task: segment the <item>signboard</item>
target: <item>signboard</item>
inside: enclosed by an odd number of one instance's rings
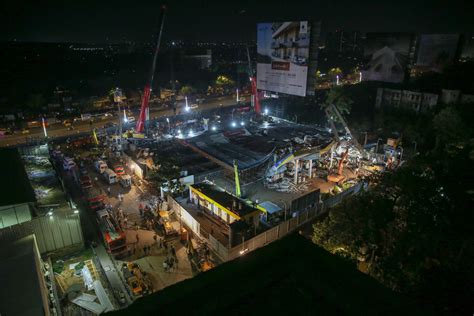
[[[419,41],[419,45],[415,67],[420,71],[429,71],[440,72],[448,65],[454,61],[460,37],[459,34],[421,34]]]
[[[364,66],[362,70],[362,80],[367,81],[378,81],[398,83],[404,81],[409,63],[409,55],[412,38],[412,34],[408,33],[368,33],[364,49]]]
[[[306,92],[310,43],[310,23],[307,21],[298,21],[294,22],[264,23],[257,24],[257,87],[258,89],[300,96],[305,96]]]

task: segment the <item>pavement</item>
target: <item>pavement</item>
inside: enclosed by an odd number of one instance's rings
[[[133,229],[126,229],[127,243],[131,249],[135,249],[132,256],[126,259],[129,262],[134,262],[138,264],[143,271],[147,272],[153,285],[154,291],[160,290],[166,287],[194,276],[193,270],[187,254],[186,249],[181,243],[177,241],[169,243],[169,246],[173,245],[176,250],[176,256],[178,260],[177,266],[169,271],[164,271],[163,264],[167,257],[171,256],[169,250],[159,247],[159,244],[154,242],[154,232],[141,229],[137,230]],[[151,246],[151,251],[147,254],[143,251],[144,246]],[[140,241],[136,242],[137,233]],[[121,265],[124,261],[118,261],[116,262]]]
[[[102,119],[94,122],[91,124],[88,122],[79,122],[74,125],[76,129],[72,130],[69,130],[61,124],[55,124],[47,128],[47,133],[50,140],[56,138],[75,135],[91,131],[91,128],[102,128],[107,122],[117,122],[118,117],[112,117],[110,118]],[[44,132],[42,128],[38,127],[36,128],[31,128],[29,134],[19,134],[7,135],[0,139],[0,147],[9,146],[15,146],[25,144],[29,142],[29,138],[33,138],[44,139]],[[198,111],[203,111],[220,107],[221,103],[225,107],[235,105],[235,98],[232,96],[225,96],[218,98],[209,100],[199,105]],[[154,108],[151,105],[150,110],[150,117],[155,118],[166,116],[173,116],[173,110],[164,108]]]

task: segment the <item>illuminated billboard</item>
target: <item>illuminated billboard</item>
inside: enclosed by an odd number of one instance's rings
[[[301,96],[305,96],[306,92],[310,43],[310,23],[307,21],[299,21],[295,22],[261,23],[257,25],[257,89]]]
[[[442,72],[445,67],[454,61],[458,47],[460,36],[459,34],[422,34],[419,39],[419,43],[415,68],[415,72],[424,72],[429,71],[438,72]]]
[[[364,65],[362,69],[362,80],[367,81],[377,81],[398,83],[404,81],[410,61],[410,51],[413,35],[408,33],[367,33],[366,42],[364,48]]]

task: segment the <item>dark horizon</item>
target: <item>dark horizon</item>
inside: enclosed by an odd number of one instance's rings
[[[344,0],[337,3],[326,1],[317,2],[298,0],[290,2],[284,1],[247,1],[221,2],[210,0],[193,1],[187,0],[169,1],[164,33],[164,40],[223,41],[247,41],[256,40],[256,23],[289,20],[305,20],[322,21],[323,31],[348,30],[367,32],[457,33],[469,33],[474,32],[471,14],[474,10],[474,4],[469,4],[456,0],[447,4],[439,2],[427,4],[419,0],[392,3],[368,1],[356,2]],[[161,1],[143,1],[137,4],[129,1],[101,2],[88,1],[74,2],[65,4],[60,1],[52,0],[45,5],[37,2],[20,3],[13,1],[3,3],[0,26],[4,30],[0,36],[0,41],[67,43],[103,43],[148,42],[155,33]]]

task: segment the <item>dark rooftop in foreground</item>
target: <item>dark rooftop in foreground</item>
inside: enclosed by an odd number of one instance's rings
[[[290,235],[267,246],[187,280],[183,281],[151,295],[138,300],[126,309],[115,312],[114,315],[276,315],[431,315],[430,310],[420,307],[413,301],[384,287],[370,277],[360,272],[350,263],[325,251],[298,235]]]
[[[199,191],[222,206],[226,208],[240,217],[243,217],[247,215],[255,212],[259,212],[259,210],[238,199],[238,198],[228,193],[229,192],[219,190],[216,186],[206,182],[202,182],[197,184],[193,184],[192,187]],[[240,203],[241,209],[233,207],[233,203],[236,199]]]
[[[0,249],[2,249],[2,254],[0,257],[0,314],[5,315],[43,315],[45,314],[36,265],[34,250],[34,234],[13,242],[9,241],[0,243]]]
[[[23,161],[17,149],[13,148],[0,148],[0,166],[2,166],[2,177],[3,181],[0,181],[0,189],[1,195],[0,202],[0,206],[4,206],[25,203],[32,202],[36,202],[36,198],[23,164]]]

